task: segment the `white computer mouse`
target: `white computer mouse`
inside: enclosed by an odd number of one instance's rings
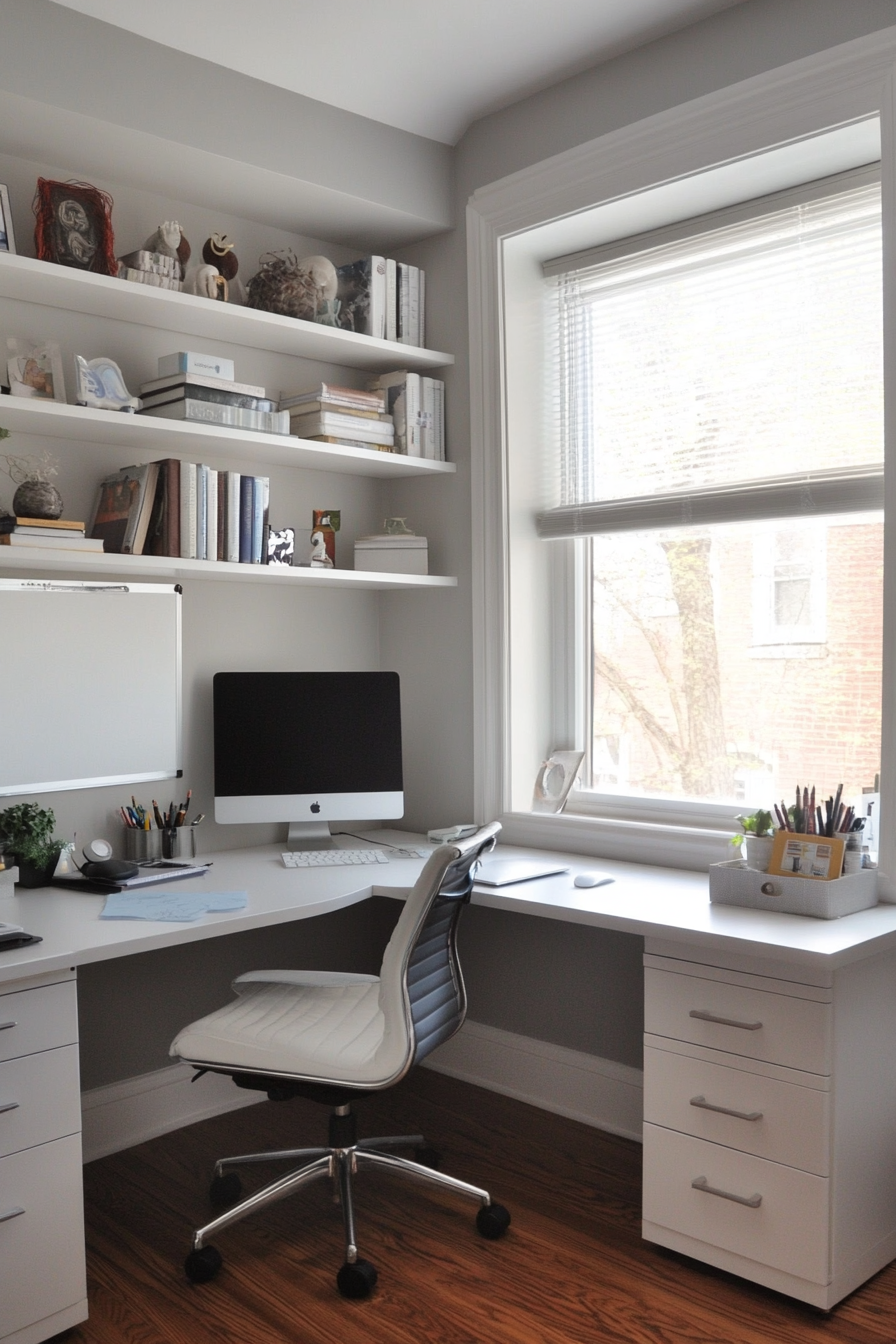
[[[594,887],[612,882],[614,879],[608,875],[596,872],[581,872],[574,877],[574,886],[580,888],[587,888]]]

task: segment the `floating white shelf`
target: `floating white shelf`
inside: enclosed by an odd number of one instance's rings
[[[401,368],[419,371],[452,365],[455,359],[449,354],[410,346],[178,292],[172,292],[6,253],[0,253],[0,296],[156,328],[206,340],[232,343],[318,361],[378,372]]]
[[[6,429],[43,436],[103,444],[150,458],[176,457],[189,459],[195,454],[238,460],[243,463],[255,462],[381,478],[448,475],[456,471],[454,464],[390,453],[320,443],[291,436],[250,432],[216,426],[94,409],[50,401],[4,396],[0,402],[0,422]]]
[[[325,590],[391,591],[413,589],[448,589],[457,587],[457,578],[444,576],[424,576],[345,570],[335,570],[240,564],[150,556],[109,555],[60,549],[14,548],[5,546],[0,549],[0,573],[61,573],[105,578],[118,582],[136,581],[157,578],[179,581],[192,580],[318,586]]]

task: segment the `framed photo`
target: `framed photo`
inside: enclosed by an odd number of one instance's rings
[[[540,766],[536,779],[533,796],[532,812],[559,813],[563,808],[577,776],[585,752],[570,750],[555,750],[548,759]]]
[[[8,190],[4,184],[0,183],[0,252],[16,253],[13,227]]]
[[[101,274],[118,276],[118,264],[114,254],[114,242],[111,218],[112,201],[108,194],[89,184],[38,179],[37,187],[35,239],[38,259]]]
[[[768,873],[784,876],[793,876],[821,880],[834,880],[841,876],[844,847],[844,841],[837,837],[828,837],[779,830],[775,832],[771,858],[768,868]]]
[[[10,336],[7,340],[8,359],[7,366],[11,394],[15,396],[66,402],[66,396],[60,347],[57,342],[49,341],[38,344]]]

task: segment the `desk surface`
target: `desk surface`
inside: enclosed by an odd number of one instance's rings
[[[709,904],[707,874],[563,854],[570,872],[498,889],[477,888],[472,901],[477,905],[711,948],[831,968],[896,947],[896,905],[882,905],[834,921]],[[387,865],[296,870],[283,868],[279,846],[216,852],[208,875],[171,886],[193,891],[247,890],[249,899],[245,910],[209,914],[190,924],[98,919],[105,898],[60,888],[18,889],[18,895],[0,898],[0,920],[21,924],[44,940],[30,947],[0,952],[0,984],[65,968],[329,913],[377,895],[401,898],[414,883],[423,861],[396,858]],[[587,889],[574,888],[573,875],[592,869],[614,875],[613,884]],[[544,852],[502,846],[506,856],[545,857]],[[399,832],[382,832],[382,839],[398,843],[420,840]]]

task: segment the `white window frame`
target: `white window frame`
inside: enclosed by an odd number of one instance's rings
[[[885,363],[885,441],[896,441],[896,353],[888,334],[896,329],[896,123],[893,94],[896,29],[889,29],[773,71],[604,136],[478,190],[468,204],[473,534],[475,797],[476,817],[501,819],[506,841],[698,869],[727,855],[728,809],[703,828],[682,824],[673,804],[611,817],[531,814],[528,801],[538,766],[550,749],[583,742],[574,695],[554,691],[550,647],[568,649],[570,661],[582,666],[576,605],[582,601],[578,541],[540,542],[534,518],[544,506],[543,449],[551,434],[538,333],[542,265],[546,260],[636,234],[867,163],[876,156],[869,148],[879,133],[882,165]],[[881,816],[895,817],[896,693],[885,694],[882,718]],[[885,572],[896,575],[896,472],[891,461],[885,469]],[[885,591],[883,685],[896,687],[896,583]],[[881,828],[882,873],[896,872],[896,823]],[[882,886],[896,900],[888,875]]]

